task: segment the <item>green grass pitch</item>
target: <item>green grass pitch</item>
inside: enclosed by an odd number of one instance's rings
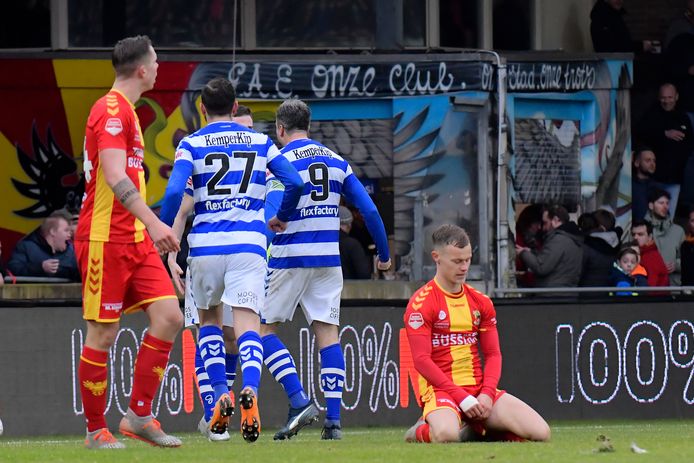
[[[159,462],[163,463],[224,461],[300,463],[349,461],[410,462],[541,462],[659,462],[694,462],[694,421],[669,421],[635,421],[623,422],[599,421],[559,422],[551,423],[553,435],[551,443],[473,443],[438,445],[406,444],[401,440],[405,429],[387,428],[368,428],[346,429],[343,441],[321,441],[318,427],[307,428],[290,441],[272,442],[273,429],[265,431],[257,443],[246,444],[237,431],[229,442],[211,443],[198,434],[182,434],[184,445],[178,449],[157,449],[137,441],[125,439],[127,450],[89,451],[82,448],[82,438],[74,436],[55,436],[24,439],[0,437],[0,462]],[[633,443],[648,453],[636,453],[631,449]],[[603,435],[607,440],[601,441]]]

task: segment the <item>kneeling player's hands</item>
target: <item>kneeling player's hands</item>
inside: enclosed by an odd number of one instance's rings
[[[470,395],[465,398],[459,405],[461,410],[467,419],[473,421],[482,419],[481,417],[484,412],[483,408],[476,397]]]
[[[489,395],[485,394],[480,394],[477,398],[479,405],[481,409],[481,414],[478,419],[482,420],[486,420],[490,415],[492,410],[493,404],[493,399]]]
[[[285,231],[287,226],[287,223],[282,221],[277,218],[277,216],[273,216],[268,222],[268,226],[272,231],[276,233]]]

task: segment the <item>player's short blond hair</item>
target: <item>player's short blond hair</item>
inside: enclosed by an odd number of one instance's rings
[[[435,230],[432,235],[433,246],[436,248],[441,248],[450,245],[461,248],[464,248],[470,244],[470,240],[466,231],[461,227],[451,224],[444,224]]]

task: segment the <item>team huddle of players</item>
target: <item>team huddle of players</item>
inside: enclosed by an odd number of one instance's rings
[[[200,91],[200,108],[207,125],[180,141],[159,218],[144,203],[143,138],[133,103],[154,85],[157,69],[156,54],[147,36],[122,39],[113,50],[113,63],[117,75],[112,90],[94,104],[87,125],[84,159],[86,192],[75,243],[82,276],[86,337],[80,361],[79,376],[87,426],[86,448],[121,448],[125,446],[111,434],[104,419],[108,351],[115,339],[121,314],[144,309],[151,323],[136,358],[130,406],[118,429],[121,434],[163,447],[179,447],[182,441],[164,432],[151,414],[151,402],[166,367],[171,346],[183,321],[175,292],[158,253],[168,253],[174,284],[186,292],[186,324],[199,324],[195,369],[205,412],[198,429],[211,440],[227,440],[229,421],[237,402],[231,389],[239,360],[243,379],[238,399],[241,435],[249,443],[261,436],[258,389],[263,362],[284,389],[289,403],[288,422],[273,438],[287,439],[318,419],[318,410],[303,390],[293,358],[276,333],[278,324],[291,320],[298,304],[314,331],[321,353],[321,383],[327,410],[322,429],[322,439],[342,439],[340,413],[346,368],[338,337],[342,275],[340,267],[338,209],[342,196],[359,210],[376,245],[380,271],[391,267],[386,231],[375,205],[345,159],[309,137],[310,108],[300,100],[287,100],[276,109],[276,134],[281,150],[266,135],[253,131],[250,113],[239,113],[233,85],[225,78],[212,78]],[[435,232],[433,256],[438,274],[412,297],[404,319],[422,385],[423,417],[405,436],[408,441],[456,441],[473,436],[547,440],[550,430],[542,418],[523,401],[496,389],[502,367],[493,306],[490,300],[464,283],[471,256],[470,242],[462,229],[448,224]],[[185,219],[191,210],[195,216],[188,236],[189,252],[185,284],[175,260]],[[482,350],[485,360],[483,368],[478,351]]]

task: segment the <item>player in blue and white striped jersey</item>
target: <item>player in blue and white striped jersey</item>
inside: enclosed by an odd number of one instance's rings
[[[243,385],[239,397],[241,412],[241,431],[245,440],[254,441],[259,437],[260,425],[257,402],[257,391],[263,354],[259,331],[259,312],[264,304],[264,281],[266,273],[266,245],[264,208],[266,166],[286,187],[278,214],[267,224],[277,232],[284,229],[300,197],[303,184],[295,168],[285,159],[267,136],[232,122],[232,115],[237,107],[233,85],[226,78],[213,78],[202,90],[201,110],[207,121],[207,126],[181,140],[177,149],[173,170],[166,190],[161,212],[161,220],[171,225],[179,208],[187,179],[192,176],[195,218],[188,236],[192,293],[200,315],[199,349],[215,394],[216,403],[209,425],[212,432],[223,433],[228,426],[229,416],[233,410],[226,383],[222,329],[222,302],[232,307],[243,376]]]
[[[275,439],[287,439],[318,418],[318,411],[303,390],[291,355],[276,334],[277,324],[292,319],[296,306],[300,304],[308,322],[314,329],[321,355],[321,382],[326,400],[327,412],[322,434],[322,439],[340,439],[342,435],[340,419],[340,411],[345,372],[345,365],[338,334],[341,292],[343,285],[339,249],[339,205],[342,196],[357,207],[365,218],[367,227],[376,244],[379,258],[378,268],[386,271],[390,266],[389,249],[384,225],[376,207],[363,186],[355,176],[347,161],[321,144],[308,138],[310,119],[310,109],[303,101],[287,100],[277,109],[276,118],[277,139],[284,145],[282,153],[299,172],[304,183],[303,193],[296,210],[290,218],[285,230],[276,234],[272,242],[265,307],[262,311],[263,324],[261,328],[266,365],[273,376],[284,388],[290,403],[288,420],[284,428],[275,435]]]

